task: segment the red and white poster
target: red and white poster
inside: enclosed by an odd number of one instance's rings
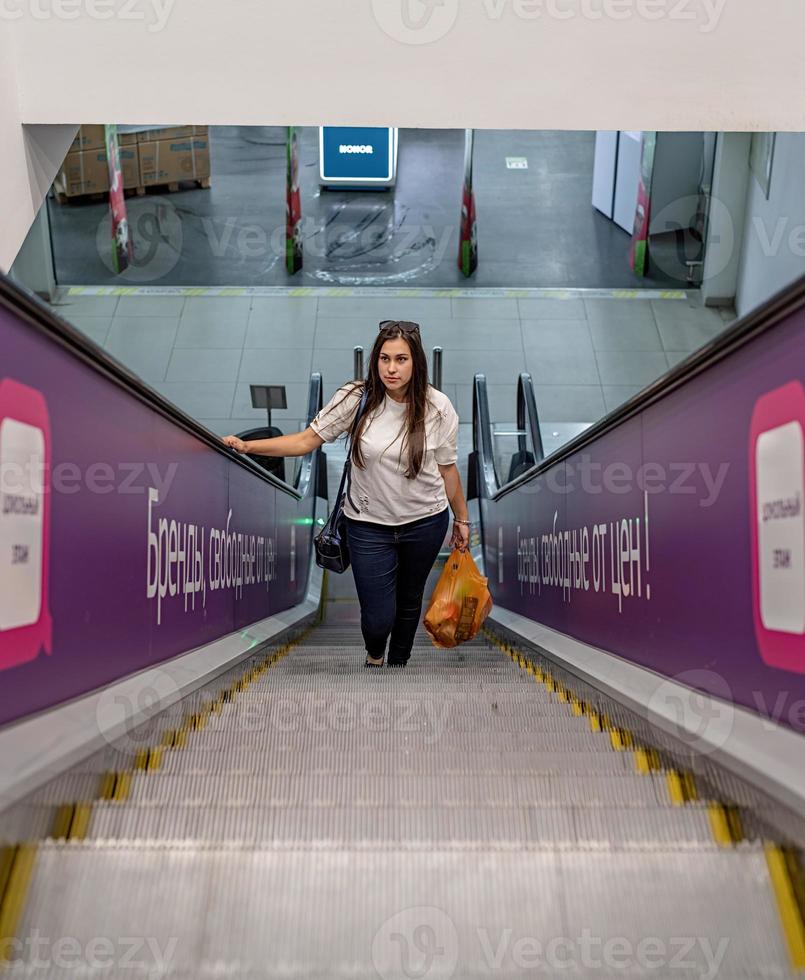
[[[287,127],[287,167],[286,190],[286,269],[291,275],[297,272],[303,267],[303,249],[301,237],[301,202],[299,182],[299,155],[297,127]]]
[[[122,172],[120,166],[117,133],[117,126],[107,124],[105,128],[106,146],[110,188],[109,193],[112,222],[113,266],[116,273],[120,273],[126,270],[133,260],[133,245],[130,237],[124,193]]]
[[[458,259],[459,268],[465,277],[469,277],[476,270],[478,261],[476,212],[473,185],[473,165],[474,129],[465,129],[465,136],[464,181],[462,195],[459,250]]]
[[[629,254],[629,265],[636,275],[642,277],[648,275],[649,267],[649,230],[651,203],[651,194],[657,133],[653,130],[641,133],[641,169],[638,187],[636,210],[632,237]]]

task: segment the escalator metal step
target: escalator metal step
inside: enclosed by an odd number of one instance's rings
[[[314,773],[242,775],[236,774],[165,775],[160,773],[135,774],[128,799],[131,805],[206,805],[211,800],[230,806],[283,807],[328,806],[341,807],[350,805],[375,807],[444,806],[472,807],[479,806],[583,806],[619,805],[623,807],[670,805],[664,780],[633,774],[588,775],[581,778],[572,774],[540,775],[402,775],[394,773],[363,776],[348,774],[331,775]]]
[[[118,844],[43,845],[39,851],[21,931],[43,937],[73,937],[75,954],[69,969],[47,961],[48,947],[37,952],[47,966],[26,970],[26,977],[134,977],[131,960],[139,965],[139,976],[208,977],[479,977],[537,975],[690,977],[719,976],[748,980],[789,975],[762,850],[629,852],[557,850],[507,851],[408,850],[404,851],[210,847],[179,844],[173,846]],[[112,967],[78,970],[76,965],[99,937],[128,937],[112,942]],[[125,896],[125,901],[109,902],[109,895]]]
[[[473,846],[485,848],[510,847],[528,849],[550,846],[641,847],[715,847],[705,809],[695,807],[676,812],[660,806],[629,809],[608,806],[588,807],[535,805],[515,806],[478,806],[467,812],[456,806],[435,805],[396,807],[364,806],[325,806],[269,807],[221,804],[123,807],[101,802],[94,807],[87,838],[97,840],[230,841],[250,845],[279,842],[291,845],[319,842],[335,846],[376,846],[405,849],[426,844],[442,847]]]
[[[473,775],[549,773],[581,774],[634,773],[635,765],[630,753],[579,751],[479,751],[471,754],[459,751],[414,751],[410,749],[358,749],[349,756],[329,748],[314,748],[304,752],[270,746],[259,751],[239,748],[205,749],[193,742],[180,752],[171,752],[164,755],[161,772],[178,774],[219,773],[226,772],[258,775],[268,773],[287,774],[350,774],[447,775],[458,774]]]
[[[639,774],[632,751],[615,751],[608,733],[592,731],[588,720],[482,638],[453,650],[436,650],[421,630],[406,670],[363,670],[364,651],[357,626],[320,627],[222,704],[197,729],[195,715],[264,660],[255,656],[39,791],[14,812],[15,832],[45,836],[53,825],[53,808],[65,802],[91,801],[86,839],[40,843],[18,936],[72,937],[83,952],[100,936],[117,943],[111,962],[36,965],[30,942],[7,976],[91,978],[323,978],[485,978],[529,975],[598,977],[649,976],[658,980],[723,976],[737,980],[791,975],[762,846],[745,843],[727,849],[715,844],[706,801],[673,805],[664,773]],[[182,746],[164,747],[155,769],[130,771],[121,800],[97,799],[104,773],[133,769],[135,750],[157,746],[170,729],[185,729]],[[118,937],[139,937],[133,955]]]
[[[407,731],[384,734],[383,739],[393,738],[396,747],[417,751],[450,752],[462,751],[470,755],[477,751],[597,752],[612,753],[609,737],[602,733],[566,732],[547,731],[534,733],[522,732],[481,732],[468,730],[459,732]],[[217,752],[231,749],[258,752],[270,749],[308,752],[325,746],[335,751],[348,754],[365,749],[368,743],[378,743],[381,734],[356,726],[352,730],[340,731],[329,729],[322,731],[301,728],[297,731],[272,731],[270,736],[261,731],[235,730],[204,731],[193,736],[193,750]]]

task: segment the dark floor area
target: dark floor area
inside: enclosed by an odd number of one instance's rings
[[[57,278],[63,284],[203,285],[208,286],[369,285],[630,288],[661,285],[685,286],[683,270],[675,280],[673,263],[661,263],[672,274],[640,280],[628,266],[629,235],[591,207],[594,133],[571,131],[478,131],[475,144],[474,173],[479,239],[479,267],[468,281],[457,269],[459,207],[463,174],[463,130],[401,129],[397,188],[372,192],[321,190],[318,183],[318,129],[312,126],[301,130],[301,172],[305,267],[292,278],[284,267],[286,134],[282,127],[227,127],[211,127],[212,187],[128,197],[129,219],[136,247],[137,265],[118,278],[112,271],[108,206],[101,200],[62,205],[49,200]],[[507,170],[508,156],[527,157],[527,170]]]

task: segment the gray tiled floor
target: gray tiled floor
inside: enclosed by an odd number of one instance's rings
[[[219,434],[240,431],[265,420],[265,411],[251,408],[249,383],[285,383],[288,409],[273,412],[273,422],[289,432],[304,427],[309,375],[315,369],[323,374],[325,400],[352,375],[353,345],[362,344],[367,358],[380,320],[394,315],[420,321],[426,350],[440,344],[444,351],[444,389],[453,401],[465,426],[471,422],[472,378],[476,372],[486,373],[493,422],[514,419],[517,375],[526,369],[534,379],[540,415],[547,429],[558,426],[556,440],[612,410],[722,330],[731,317],[699,306],[697,295],[669,300],[588,298],[572,292],[567,299],[543,298],[537,293],[528,298],[421,295],[411,297],[378,293],[368,296],[322,290],[318,295],[175,296],[171,295],[64,296],[57,311],[176,404]]]

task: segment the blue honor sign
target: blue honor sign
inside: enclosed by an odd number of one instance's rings
[[[356,127],[320,127],[320,183],[325,186],[363,188],[393,186],[396,176],[397,142],[398,129],[394,128]]]

